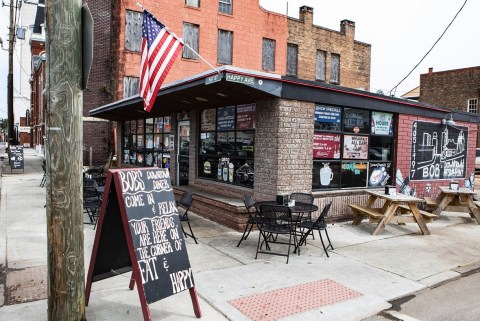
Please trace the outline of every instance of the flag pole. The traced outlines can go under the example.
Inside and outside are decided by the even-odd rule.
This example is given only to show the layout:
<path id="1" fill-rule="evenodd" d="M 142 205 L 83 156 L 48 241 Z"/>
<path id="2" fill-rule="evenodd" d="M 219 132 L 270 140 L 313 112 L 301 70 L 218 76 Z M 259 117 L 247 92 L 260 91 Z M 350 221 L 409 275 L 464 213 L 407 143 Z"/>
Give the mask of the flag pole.
<path id="1" fill-rule="evenodd" d="M 172 36 L 178 40 L 185 46 L 194 53 L 203 61 L 210 67 L 214 70 L 219 74 L 221 74 L 221 72 L 212 65 L 197 52 L 187 44 L 183 41 L 183 39 L 178 37 L 176 34 L 171 31 L 165 26 L 165 28 Z M 137 6 L 139 6 L 142 10 L 147 11 L 141 4 L 137 2 Z"/>

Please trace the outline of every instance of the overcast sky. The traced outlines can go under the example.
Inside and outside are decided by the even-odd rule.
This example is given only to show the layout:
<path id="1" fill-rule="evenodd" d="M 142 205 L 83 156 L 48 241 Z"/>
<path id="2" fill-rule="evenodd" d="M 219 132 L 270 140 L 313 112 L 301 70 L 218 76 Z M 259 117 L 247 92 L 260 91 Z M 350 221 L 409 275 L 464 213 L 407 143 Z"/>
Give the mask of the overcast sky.
<path id="1" fill-rule="evenodd" d="M 286 14 L 288 1 L 288 15 L 298 18 L 299 6 L 306 5 L 314 8 L 314 24 L 339 31 L 341 20 L 346 19 L 356 22 L 355 39 L 372 45 L 371 70 L 371 92 L 381 90 L 387 93 L 418 63 L 446 28 L 465 1 L 461 0 L 440 1 L 436 0 L 389 0 L 333 0 L 259 0 L 264 9 Z M 396 97 L 419 85 L 419 74 L 427 72 L 429 67 L 433 67 L 434 71 L 438 71 L 471 67 L 480 65 L 480 43 L 478 39 L 480 4 L 480 0 L 468 0 L 465 6 L 444 36 L 420 65 L 396 90 Z M 8 57 L 7 51 L 0 50 L 0 118 L 7 118 L 7 93 Z M 0 8 L 0 36 L 4 42 L 4 48 L 8 49 L 8 6 Z"/>
<path id="2" fill-rule="evenodd" d="M 369 0 L 337 0 L 333 1 L 315 0 L 259 0 L 264 9 L 286 14 L 288 5 L 288 15 L 298 19 L 300 5 L 306 5 L 314 8 L 314 24 L 339 31 L 341 20 L 346 19 L 356 22 L 355 39 L 372 45 L 371 68 L 371 92 L 382 90 L 386 93 L 396 86 L 424 56 L 439 37 L 465 2 L 465 0 L 405 0 L 401 1 Z M 419 85 L 419 75 L 428 72 L 428 67 L 433 67 L 434 71 L 438 71 L 471 67 L 480 65 L 480 43 L 478 39 L 480 4 L 480 0 L 468 0 L 465 6 L 443 37 L 419 66 L 396 90 L 397 97 Z"/>

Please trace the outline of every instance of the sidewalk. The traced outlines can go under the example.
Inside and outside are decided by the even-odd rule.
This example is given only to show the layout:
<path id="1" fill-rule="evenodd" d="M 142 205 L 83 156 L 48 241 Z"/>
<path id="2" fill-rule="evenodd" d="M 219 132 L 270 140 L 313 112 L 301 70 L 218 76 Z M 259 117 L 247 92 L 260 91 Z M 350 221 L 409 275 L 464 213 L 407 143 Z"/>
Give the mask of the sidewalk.
<path id="1" fill-rule="evenodd" d="M 435 222 L 427 224 L 432 235 L 422 236 L 416 224 L 388 225 L 381 235 L 371 236 L 374 226 L 366 223 L 353 227 L 350 222 L 332 224 L 328 231 L 335 249 L 327 259 L 317 237 L 302 248 L 300 256 L 291 254 L 289 264 L 285 264 L 285 258 L 262 255 L 255 261 L 255 255 L 258 233 L 253 233 L 237 248 L 240 233 L 194 215 L 191 222 L 199 242 L 197 246 L 190 237 L 186 239 L 188 251 L 204 320 L 253 320 L 256 311 L 258 320 L 361 320 L 390 307 L 388 302 L 443 283 L 479 269 L 480 245 L 480 226 L 466 214 L 444 212 Z M 42 159 L 30 149 L 25 149 L 25 172 L 19 171 L 10 172 L 10 167 L 5 167 L 1 181 L 0 220 L 0 320 L 47 320 L 46 282 L 47 246 L 45 208 L 45 188 L 39 187 L 43 172 L 41 168 Z M 93 283 L 90 304 L 86 309 L 87 320 L 143 320 L 138 293 L 128 289 L 130 275 L 126 274 Z M 152 320 L 196 320 L 187 290 L 150 305 Z M 85 267 L 88 268 L 95 232 L 92 225 L 84 225 L 85 247 Z M 6 288 L 2 287 L 2 269 L 6 267 Z M 286 307 L 293 297 L 298 299 L 293 307 Z"/>

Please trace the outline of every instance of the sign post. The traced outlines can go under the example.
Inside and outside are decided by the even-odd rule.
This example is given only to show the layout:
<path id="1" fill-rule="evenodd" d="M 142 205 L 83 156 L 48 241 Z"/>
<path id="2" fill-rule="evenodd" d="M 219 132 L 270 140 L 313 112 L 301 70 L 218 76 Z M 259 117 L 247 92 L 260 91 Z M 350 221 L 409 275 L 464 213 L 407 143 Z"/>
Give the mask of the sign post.
<path id="1" fill-rule="evenodd" d="M 10 146 L 9 155 L 9 161 L 11 169 L 11 173 L 13 169 L 22 169 L 24 172 L 24 159 L 23 146 L 18 146 L 12 145 L 14 146 Z"/>
<path id="2" fill-rule="evenodd" d="M 92 282 L 97 281 L 123 273 L 133 271 L 129 287 L 132 291 L 136 283 L 145 321 L 151 320 L 148 304 L 152 303 L 185 290 L 189 289 L 196 318 L 202 317 L 195 289 L 193 275 L 187 252 L 168 170 L 154 167 L 135 169 L 113 169 L 108 171 L 102 205 L 87 278 L 86 293 L 86 304 L 88 305 Z"/>

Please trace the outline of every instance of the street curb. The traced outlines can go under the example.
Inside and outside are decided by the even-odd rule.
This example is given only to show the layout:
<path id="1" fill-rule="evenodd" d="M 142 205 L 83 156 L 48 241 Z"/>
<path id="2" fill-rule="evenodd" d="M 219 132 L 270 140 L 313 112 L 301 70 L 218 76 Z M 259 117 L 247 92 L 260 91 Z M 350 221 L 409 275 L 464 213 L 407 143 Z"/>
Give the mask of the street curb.
<path id="1" fill-rule="evenodd" d="M 480 259 L 479 261 L 475 261 L 471 263 L 461 266 L 451 270 L 458 273 L 463 277 L 479 272 L 480 272 Z"/>
<path id="2" fill-rule="evenodd" d="M 384 311 L 384 315 L 393 318 L 394 320 L 403 321 L 422 321 L 404 314 L 398 312 L 393 310 L 386 310 L 388 311 Z"/>

